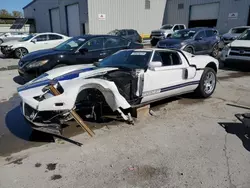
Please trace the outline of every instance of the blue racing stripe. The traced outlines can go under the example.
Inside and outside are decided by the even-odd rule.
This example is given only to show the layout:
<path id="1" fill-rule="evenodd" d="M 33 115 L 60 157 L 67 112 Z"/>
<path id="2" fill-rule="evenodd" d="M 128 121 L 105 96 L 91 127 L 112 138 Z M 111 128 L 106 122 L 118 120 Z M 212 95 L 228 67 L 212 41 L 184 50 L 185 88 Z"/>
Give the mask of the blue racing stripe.
<path id="1" fill-rule="evenodd" d="M 74 71 L 65 74 L 57 77 L 53 79 L 59 81 L 69 80 L 79 77 L 79 74 L 85 72 L 90 71 L 96 69 L 95 67 L 91 68 L 87 68 Z M 50 84 L 50 82 L 53 80 L 47 79 L 42 81 L 41 81 L 29 84 L 30 85 L 25 85 L 18 88 L 17 91 L 19 92 L 34 88 L 44 86 Z"/>
<path id="2" fill-rule="evenodd" d="M 164 92 L 176 89 L 188 86 L 193 85 L 199 84 L 199 81 L 191 81 L 193 82 L 189 82 L 185 83 L 172 86 L 167 87 L 165 88 L 161 88 L 161 91 L 159 92 Z"/>

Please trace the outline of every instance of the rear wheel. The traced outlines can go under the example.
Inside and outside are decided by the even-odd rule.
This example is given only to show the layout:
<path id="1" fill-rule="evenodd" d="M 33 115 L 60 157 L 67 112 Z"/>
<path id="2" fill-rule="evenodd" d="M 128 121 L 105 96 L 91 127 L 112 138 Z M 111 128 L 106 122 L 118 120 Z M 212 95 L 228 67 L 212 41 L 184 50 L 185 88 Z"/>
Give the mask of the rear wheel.
<path id="1" fill-rule="evenodd" d="M 194 51 L 192 47 L 188 47 L 183 50 L 189 53 L 194 54 Z"/>
<path id="2" fill-rule="evenodd" d="M 25 48 L 21 48 L 23 47 L 15 49 L 15 53 L 14 51 L 16 57 L 20 59 L 26 55 L 28 54 L 28 50 Z"/>
<path id="3" fill-rule="evenodd" d="M 212 51 L 211 56 L 216 58 L 217 56 L 218 58 L 219 52 L 219 45 L 217 44 L 216 43 L 213 47 Z"/>
<path id="4" fill-rule="evenodd" d="M 197 87 L 196 92 L 200 97 L 204 98 L 207 98 L 211 96 L 213 93 L 216 87 L 216 73 L 212 68 L 206 67 L 204 71 L 201 78 L 198 88 Z"/>

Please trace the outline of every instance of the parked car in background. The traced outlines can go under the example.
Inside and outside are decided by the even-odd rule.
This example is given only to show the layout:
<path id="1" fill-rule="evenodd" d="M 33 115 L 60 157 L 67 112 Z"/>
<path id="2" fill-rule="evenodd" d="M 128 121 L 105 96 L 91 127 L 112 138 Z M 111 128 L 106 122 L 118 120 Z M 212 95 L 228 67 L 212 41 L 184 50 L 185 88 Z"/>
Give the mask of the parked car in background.
<path id="1" fill-rule="evenodd" d="M 222 35 L 222 41 L 223 41 L 225 45 L 233 41 L 234 40 L 235 40 L 244 32 L 248 29 L 250 29 L 250 26 L 241 26 L 239 27 L 235 27 L 230 29 L 227 34 Z"/>
<path id="2" fill-rule="evenodd" d="M 118 36 L 123 37 L 134 42 L 138 42 L 140 43 L 142 42 L 142 38 L 136 30 L 132 29 L 125 29 L 117 30 L 118 29 L 114 30 L 108 33 L 110 35 Z"/>
<path id="3" fill-rule="evenodd" d="M 20 59 L 29 53 L 39 50 L 44 49 L 52 48 L 65 41 L 69 39 L 67 36 L 55 33 L 41 33 L 37 34 L 31 34 L 26 37 L 21 39 L 17 41 L 12 41 L 0 44 L 1 52 L 7 56 L 12 55 Z"/>
<path id="4" fill-rule="evenodd" d="M 156 45 L 158 41 L 166 38 L 169 37 L 175 32 L 179 30 L 186 29 L 186 26 L 183 24 L 174 24 L 176 25 L 166 24 L 168 25 L 164 25 L 158 30 L 154 30 L 152 31 L 150 36 L 151 40 L 151 45 L 154 46 Z"/>
<path id="5" fill-rule="evenodd" d="M 241 61 L 250 62 L 250 29 L 247 30 L 235 40 L 232 42 L 226 45 L 222 51 L 221 56 L 221 60 L 225 62 L 223 63 L 231 63 L 235 62 L 239 63 L 239 61 Z"/>
<path id="6" fill-rule="evenodd" d="M 169 38 L 162 40 L 157 43 L 157 47 L 160 48 L 167 48 L 180 49 L 188 52 L 192 54 L 209 54 L 213 56 L 213 57 L 217 57 L 219 53 L 219 48 L 220 38 L 218 35 L 218 31 L 214 29 L 210 28 L 189 28 L 191 29 L 186 29 L 178 31 L 173 34 Z"/>
<path id="7" fill-rule="evenodd" d="M 75 107 L 78 111 L 84 108 L 86 117 L 98 118 L 115 113 L 120 115 L 126 121 L 130 123 L 133 121 L 131 117 L 132 109 L 144 105 L 170 97 L 177 96 L 186 93 L 191 93 L 196 92 L 201 98 L 207 98 L 211 96 L 215 90 L 216 86 L 218 65 L 218 60 L 210 56 L 205 55 L 197 56 L 179 50 L 157 49 L 130 49 L 128 50 L 122 50 L 106 58 L 97 64 L 93 65 L 78 65 L 58 68 L 47 72 L 26 84 L 18 88 L 18 93 L 22 100 L 21 105 L 23 116 L 30 122 L 32 127 L 41 131 L 48 130 L 48 129 L 61 131 L 62 127 L 58 123 L 64 124 L 69 119 L 68 112 Z M 59 90 L 62 91 L 60 95 L 54 96 L 47 86 L 51 84 Z"/>
<path id="8" fill-rule="evenodd" d="M 14 32 L 9 32 L 7 33 L 0 33 L 0 45 L 3 43 L 11 41 L 19 40 L 23 38 L 28 36 L 29 35 L 28 33 Z"/>
<path id="9" fill-rule="evenodd" d="M 29 54 L 22 58 L 18 63 L 19 69 L 18 68 L 19 73 L 25 80 L 29 80 L 34 78 L 40 75 L 45 72 L 54 68 L 59 67 L 70 65 L 83 64 L 91 64 L 100 60 L 115 53 L 120 50 L 125 49 L 134 49 L 143 48 L 143 44 L 135 43 L 124 38 L 118 36 L 104 35 L 85 35 L 83 36 L 75 37 L 68 40 L 54 48 L 50 49 L 37 51 Z"/>

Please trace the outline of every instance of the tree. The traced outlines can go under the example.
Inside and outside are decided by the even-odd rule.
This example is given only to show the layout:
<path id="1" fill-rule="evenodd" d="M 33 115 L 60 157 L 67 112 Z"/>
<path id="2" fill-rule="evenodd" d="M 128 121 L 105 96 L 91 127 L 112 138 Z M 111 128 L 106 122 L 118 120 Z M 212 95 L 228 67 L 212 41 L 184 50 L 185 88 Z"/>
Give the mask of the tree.
<path id="1" fill-rule="evenodd" d="M 5 9 L 1 9 L 0 12 L 0 17 L 5 18 L 10 18 L 13 16 Z"/>
<path id="2" fill-rule="evenodd" d="M 23 15 L 22 12 L 18 11 L 12 11 L 12 17 L 16 18 L 20 18 L 24 16 Z"/>

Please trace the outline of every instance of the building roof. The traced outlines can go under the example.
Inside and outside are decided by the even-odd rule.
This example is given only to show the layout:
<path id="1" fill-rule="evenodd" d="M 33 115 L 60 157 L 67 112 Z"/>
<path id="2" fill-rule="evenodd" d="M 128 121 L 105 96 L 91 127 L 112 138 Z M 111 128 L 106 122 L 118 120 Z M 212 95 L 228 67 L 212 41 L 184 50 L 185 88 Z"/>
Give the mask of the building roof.
<path id="1" fill-rule="evenodd" d="M 36 2 L 36 0 L 32 0 L 32 1 L 22 8 L 24 9 L 28 7 L 35 2 Z"/>

